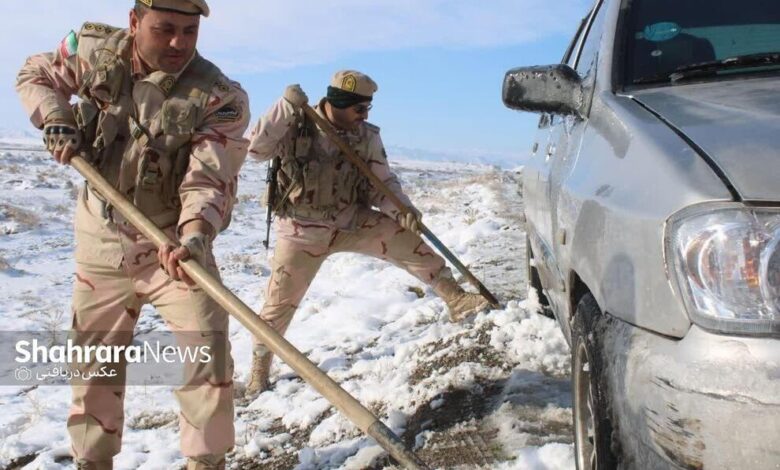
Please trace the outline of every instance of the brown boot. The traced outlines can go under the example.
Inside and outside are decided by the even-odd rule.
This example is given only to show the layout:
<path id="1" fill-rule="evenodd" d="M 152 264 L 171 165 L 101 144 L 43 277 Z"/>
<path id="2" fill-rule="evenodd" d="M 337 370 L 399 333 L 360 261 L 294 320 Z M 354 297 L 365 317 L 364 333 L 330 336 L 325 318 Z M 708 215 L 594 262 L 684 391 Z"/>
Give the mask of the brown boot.
<path id="1" fill-rule="evenodd" d="M 469 293 L 463 290 L 452 277 L 440 277 L 433 290 L 444 300 L 448 307 L 449 311 L 449 317 L 452 322 L 459 322 L 474 314 L 481 312 L 490 308 L 490 304 L 484 297 L 479 294 Z"/>
<path id="2" fill-rule="evenodd" d="M 112 470 L 113 466 L 113 462 L 111 460 L 103 461 L 89 461 L 81 459 L 75 460 L 76 470 Z"/>
<path id="3" fill-rule="evenodd" d="M 186 470 L 225 470 L 225 454 L 215 455 L 211 455 L 207 455 L 195 457 L 189 457 L 188 460 Z"/>
<path id="4" fill-rule="evenodd" d="M 253 352 L 253 356 L 250 379 L 246 387 L 246 396 L 255 396 L 267 390 L 270 386 L 269 378 L 270 376 L 270 370 L 273 358 L 273 354 L 263 346 L 256 346 Z"/>

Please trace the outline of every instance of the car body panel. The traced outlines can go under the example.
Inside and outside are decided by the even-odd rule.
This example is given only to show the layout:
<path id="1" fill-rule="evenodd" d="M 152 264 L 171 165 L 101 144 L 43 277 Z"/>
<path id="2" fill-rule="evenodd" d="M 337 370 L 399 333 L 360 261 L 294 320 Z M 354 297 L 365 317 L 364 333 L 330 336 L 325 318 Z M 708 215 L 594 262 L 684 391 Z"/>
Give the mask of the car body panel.
<path id="1" fill-rule="evenodd" d="M 776 201 L 778 197 L 778 182 L 780 178 L 780 160 L 777 146 L 780 133 L 780 79 L 772 78 L 723 81 L 648 89 L 635 92 L 633 97 L 661 115 L 700 147 L 722 170 L 743 199 L 754 201 Z"/>
<path id="2" fill-rule="evenodd" d="M 620 418 L 615 430 L 620 437 L 622 468 L 661 469 L 675 468 L 694 469 L 736 469 L 767 470 L 780 468 L 780 360 L 777 354 L 777 341 L 766 338 L 733 337 L 713 334 L 694 326 L 682 340 L 666 338 L 629 325 L 618 320 L 611 320 L 604 327 L 604 353 L 611 363 L 608 386 L 613 397 L 613 409 Z"/>

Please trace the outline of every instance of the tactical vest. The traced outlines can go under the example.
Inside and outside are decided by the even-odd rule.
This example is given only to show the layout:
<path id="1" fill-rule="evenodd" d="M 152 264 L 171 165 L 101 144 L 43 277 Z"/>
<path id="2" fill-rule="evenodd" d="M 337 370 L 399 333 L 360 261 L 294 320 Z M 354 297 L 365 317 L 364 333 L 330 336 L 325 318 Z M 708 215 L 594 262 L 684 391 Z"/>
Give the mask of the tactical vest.
<path id="1" fill-rule="evenodd" d="M 277 178 L 276 210 L 279 214 L 294 217 L 317 220 L 333 219 L 338 212 L 365 199 L 368 182 L 357 167 L 348 162 L 341 152 L 331 155 L 323 151 L 321 143 L 329 138 L 317 128 L 316 124 L 304 116 L 299 116 L 294 125 L 281 144 L 281 165 Z M 367 123 L 365 131 L 358 136 L 349 135 L 345 136 L 352 149 L 363 159 L 368 159 L 369 132 L 375 132 L 379 129 Z"/>
<path id="2" fill-rule="evenodd" d="M 197 55 L 177 79 L 163 72 L 154 72 L 146 78 L 152 81 L 165 96 L 158 106 L 151 107 L 149 102 L 137 102 L 134 98 L 134 83 L 131 77 L 132 41 L 128 31 L 87 23 L 79 34 L 80 40 L 98 40 L 97 46 L 88 56 L 89 69 L 84 76 L 78 94 L 81 99 L 74 109 L 77 123 L 84 133 L 85 141 L 93 144 L 89 152 L 92 163 L 111 184 L 124 194 L 146 215 L 162 228 L 178 222 L 181 206 L 178 189 L 187 170 L 191 151 L 191 142 L 195 131 L 202 121 L 211 91 L 221 75 L 219 68 Z"/>

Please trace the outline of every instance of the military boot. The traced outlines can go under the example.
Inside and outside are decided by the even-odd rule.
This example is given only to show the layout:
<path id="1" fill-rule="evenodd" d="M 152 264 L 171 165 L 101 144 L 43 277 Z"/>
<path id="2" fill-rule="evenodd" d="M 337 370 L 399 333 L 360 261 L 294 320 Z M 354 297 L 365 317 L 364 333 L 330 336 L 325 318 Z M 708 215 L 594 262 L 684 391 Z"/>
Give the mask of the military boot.
<path id="1" fill-rule="evenodd" d="M 246 396 L 255 396 L 267 390 L 270 386 L 269 378 L 270 376 L 270 370 L 273 358 L 273 354 L 263 346 L 256 346 L 253 352 L 253 356 L 250 379 L 246 387 Z"/>
<path id="2" fill-rule="evenodd" d="M 81 459 L 78 459 L 74 462 L 77 470 L 112 470 L 113 466 L 112 460 L 102 461 L 89 461 Z"/>
<path id="3" fill-rule="evenodd" d="M 207 455 L 195 457 L 189 457 L 188 460 L 186 470 L 225 470 L 225 454 L 216 455 L 210 454 L 212 455 Z"/>
<path id="4" fill-rule="evenodd" d="M 449 310 L 449 317 L 452 322 L 459 322 L 474 314 L 481 312 L 490 308 L 490 304 L 484 297 L 479 294 L 470 293 L 463 290 L 452 277 L 441 277 L 433 289 L 445 302 Z"/>

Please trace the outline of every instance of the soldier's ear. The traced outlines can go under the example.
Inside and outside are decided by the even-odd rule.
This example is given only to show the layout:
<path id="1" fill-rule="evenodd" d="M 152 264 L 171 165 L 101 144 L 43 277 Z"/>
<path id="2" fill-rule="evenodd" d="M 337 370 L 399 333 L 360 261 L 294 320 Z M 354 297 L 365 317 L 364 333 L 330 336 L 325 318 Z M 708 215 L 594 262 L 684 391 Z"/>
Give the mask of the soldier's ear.
<path id="1" fill-rule="evenodd" d="M 135 10 L 131 9 L 129 13 L 129 23 L 130 33 L 134 35 L 137 31 L 139 26 L 140 20 Z"/>

